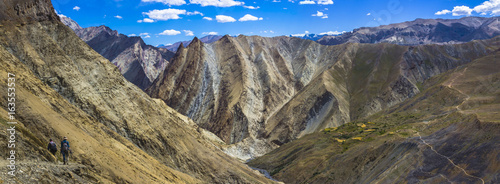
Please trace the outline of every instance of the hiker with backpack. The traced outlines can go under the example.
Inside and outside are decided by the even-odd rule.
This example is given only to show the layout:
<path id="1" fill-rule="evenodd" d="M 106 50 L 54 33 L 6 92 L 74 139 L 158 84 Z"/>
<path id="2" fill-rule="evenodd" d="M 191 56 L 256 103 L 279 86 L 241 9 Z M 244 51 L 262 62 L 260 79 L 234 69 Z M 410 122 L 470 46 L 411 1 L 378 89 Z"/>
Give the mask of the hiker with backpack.
<path id="1" fill-rule="evenodd" d="M 68 140 L 67 142 L 67 137 L 64 137 L 64 139 L 61 143 L 61 154 L 63 155 L 63 159 L 64 165 L 67 165 L 67 161 L 69 154 L 70 150 L 70 146 Z"/>
<path id="2" fill-rule="evenodd" d="M 51 152 L 54 156 L 56 156 L 57 148 L 55 141 L 54 143 L 52 139 L 48 140 L 50 141 L 48 145 L 48 149 L 50 153 Z"/>

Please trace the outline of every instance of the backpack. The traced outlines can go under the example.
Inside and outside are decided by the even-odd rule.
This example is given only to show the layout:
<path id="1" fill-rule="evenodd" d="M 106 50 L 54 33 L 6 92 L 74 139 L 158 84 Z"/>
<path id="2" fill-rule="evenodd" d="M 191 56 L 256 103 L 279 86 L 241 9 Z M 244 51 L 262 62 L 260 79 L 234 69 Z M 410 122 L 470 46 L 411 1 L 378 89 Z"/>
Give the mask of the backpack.
<path id="1" fill-rule="evenodd" d="M 55 143 L 54 142 L 50 142 L 49 145 L 49 149 L 52 153 L 53 152 L 57 151 L 57 147 Z"/>
<path id="2" fill-rule="evenodd" d="M 62 151 L 67 152 L 69 150 L 68 143 L 67 142 L 63 142 L 62 149 Z"/>

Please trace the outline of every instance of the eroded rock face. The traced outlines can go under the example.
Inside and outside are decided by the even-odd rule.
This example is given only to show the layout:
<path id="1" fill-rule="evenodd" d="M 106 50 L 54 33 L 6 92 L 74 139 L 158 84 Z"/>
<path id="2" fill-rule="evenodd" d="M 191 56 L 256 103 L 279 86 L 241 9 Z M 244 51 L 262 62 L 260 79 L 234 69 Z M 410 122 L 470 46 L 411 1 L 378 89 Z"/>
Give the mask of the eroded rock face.
<path id="1" fill-rule="evenodd" d="M 500 34 L 500 28 L 499 17 L 483 18 L 485 17 L 466 17 L 459 19 L 417 19 L 413 21 L 375 27 L 365 27 L 353 30 L 353 31 L 336 36 L 325 36 L 318 40 L 318 43 L 326 45 L 335 45 L 345 43 L 390 43 L 402 45 L 413 45 L 432 44 L 436 43 L 440 44 L 445 43 L 462 43 L 474 40 L 483 39 L 490 39 Z"/>
<path id="2" fill-rule="evenodd" d="M 226 36 L 211 44 L 204 44 L 196 38 L 186 49 L 181 45 L 172 62 L 147 91 L 152 97 L 162 99 L 170 106 L 191 118 L 201 126 L 214 133 L 227 143 L 234 144 L 226 149 L 227 152 L 244 160 L 266 152 L 280 145 L 312 132 L 316 132 L 325 128 L 338 126 L 350 121 L 376 113 L 414 96 L 419 92 L 418 85 L 430 77 L 436 75 L 485 55 L 492 50 L 479 41 L 460 45 L 401 46 L 390 44 L 345 44 L 334 46 L 324 46 L 309 40 L 285 37 L 266 38 L 255 36 L 249 37 L 245 36 L 233 37 Z"/>
<path id="3" fill-rule="evenodd" d="M 73 29 L 76 34 L 84 41 L 96 51 L 117 66 L 126 79 L 142 89 L 149 87 L 159 74 L 165 67 L 174 54 L 173 52 L 163 48 L 159 48 L 145 44 L 141 37 L 129 37 L 109 28 L 105 26 L 82 28 L 74 21 L 67 17 L 60 17 L 63 23 Z"/>
<path id="4" fill-rule="evenodd" d="M 221 141 L 212 134 L 200 128 L 191 120 L 166 105 L 163 101 L 151 98 L 136 86 L 125 79 L 117 67 L 96 52 L 84 42 L 69 28 L 61 23 L 49 1 L 26 0 L 28 1 L 1 1 L 11 7 L 24 7 L 17 10 L 11 9 L 3 13 L 11 17 L 2 17 L 0 29 L 0 72 L 2 81 L 7 81 L 7 73 L 15 73 L 17 90 L 19 130 L 19 161 L 22 165 L 20 169 L 33 167 L 37 162 L 50 161 L 52 157 L 44 148 L 49 138 L 59 139 L 65 135 L 70 139 L 73 153 L 71 162 L 78 165 L 66 171 L 62 171 L 46 162 L 43 167 L 54 171 L 41 176 L 40 170 L 29 172 L 32 177 L 16 177 L 20 182 L 30 182 L 34 178 L 47 177 L 47 182 L 73 182 L 158 183 L 266 183 L 271 181 L 253 171 L 245 165 L 223 153 L 219 148 Z M 7 112 L 1 110 L 1 129 L 6 127 Z M 7 104 L 7 93 L 1 93 L 0 104 Z M 67 174 L 59 179 L 53 177 L 58 173 Z M 0 83 L 1 88 L 6 89 L 8 84 Z M 27 14 L 19 14 L 15 11 L 31 12 Z M 7 133 L 1 131 L 0 136 L 5 137 Z M 2 157 L 7 158 L 6 153 L 2 151 Z M 72 179 L 71 174 L 79 175 Z"/>

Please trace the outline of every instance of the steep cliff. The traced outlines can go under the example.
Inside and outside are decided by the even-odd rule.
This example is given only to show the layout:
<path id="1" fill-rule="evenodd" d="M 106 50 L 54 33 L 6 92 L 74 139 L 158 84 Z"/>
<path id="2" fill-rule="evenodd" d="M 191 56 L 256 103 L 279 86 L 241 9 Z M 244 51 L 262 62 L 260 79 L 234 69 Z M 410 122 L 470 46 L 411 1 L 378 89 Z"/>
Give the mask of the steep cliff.
<path id="1" fill-rule="evenodd" d="M 200 128 L 190 119 L 178 113 L 161 101 L 153 99 L 123 77 L 118 68 L 87 45 L 69 28 L 61 23 L 50 2 L 43 0 L 28 0 L 24 1 L 1 1 L 2 14 L 0 32 L 1 81 L 7 81 L 8 73 L 14 73 L 16 77 L 16 119 L 20 122 L 16 127 L 18 131 L 17 163 L 20 169 L 16 177 L 6 176 L 6 167 L 2 167 L 2 180 L 25 182 L 45 181 L 50 183 L 59 182 L 96 183 L 100 182 L 133 183 L 263 183 L 272 182 L 247 166 L 223 153 L 219 147 L 220 140 L 210 133 Z M 49 138 L 53 138 L 59 141 L 65 135 L 70 140 L 73 153 L 70 166 L 62 166 L 47 162 L 55 159 L 44 148 Z M 1 110 L 1 123 L 2 131 L 6 129 L 7 112 Z M 6 93 L 1 93 L 0 103 L 5 107 L 8 100 Z M 7 143 L 8 131 L 0 132 L 2 144 Z M 2 148 L 1 156 L 6 159 L 9 153 Z M 1 89 L 7 91 L 7 83 L 1 83 Z"/>
<path id="2" fill-rule="evenodd" d="M 402 45 L 420 45 L 425 44 L 462 43 L 474 40 L 485 39 L 490 39 L 500 34 L 500 26 L 499 17 L 493 17 L 489 18 L 481 17 L 466 17 L 459 19 L 418 19 L 406 22 L 375 27 L 367 27 L 359 28 L 349 32 L 336 36 L 325 36 L 318 40 L 318 43 L 326 45 L 335 45 L 345 43 L 390 43 Z"/>
<path id="3" fill-rule="evenodd" d="M 100 54 L 109 60 L 118 67 L 120 71 L 126 79 L 142 89 L 149 87 L 159 74 L 165 67 L 174 54 L 174 53 L 166 49 L 160 48 L 145 44 L 142 38 L 136 36 L 130 37 L 119 33 L 115 30 L 112 30 L 108 27 L 104 26 L 82 28 L 74 21 L 67 17 L 60 17 L 63 23 L 73 29 L 76 34 L 91 47 Z"/>

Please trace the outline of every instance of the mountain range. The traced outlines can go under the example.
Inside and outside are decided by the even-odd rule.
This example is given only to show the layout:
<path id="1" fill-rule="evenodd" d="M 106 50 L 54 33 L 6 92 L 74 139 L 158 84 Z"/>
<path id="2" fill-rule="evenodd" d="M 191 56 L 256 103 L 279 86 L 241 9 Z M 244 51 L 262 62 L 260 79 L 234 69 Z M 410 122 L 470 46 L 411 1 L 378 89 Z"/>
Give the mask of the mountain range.
<path id="1" fill-rule="evenodd" d="M 418 19 L 411 21 L 375 27 L 364 27 L 356 29 L 350 32 L 347 32 L 337 36 L 324 36 L 316 42 L 325 45 L 335 45 L 345 43 L 392 43 L 402 45 L 440 44 L 445 44 L 462 43 L 474 40 L 484 39 L 488 39 L 500 34 L 500 26 L 499 17 L 492 17 L 488 18 L 482 17 L 466 17 L 458 19 Z"/>
<path id="2" fill-rule="evenodd" d="M 494 51 L 495 47 L 479 43 L 460 45 L 429 45 L 414 47 L 402 46 L 384 43 L 380 44 L 362 44 L 352 43 L 333 46 L 324 46 L 310 40 L 288 37 L 277 37 L 269 38 L 254 36 L 243 36 L 235 37 L 225 36 L 218 41 L 211 44 L 205 44 L 195 38 L 188 47 L 177 52 L 173 60 L 146 91 L 150 96 L 164 100 L 166 104 L 192 119 L 202 127 L 214 133 L 230 146 L 225 149 L 227 153 L 246 160 L 263 154 L 304 135 L 322 130 L 328 127 L 335 127 L 376 113 L 413 97 L 420 92 L 419 85 L 429 78 L 486 55 Z"/>
<path id="3" fill-rule="evenodd" d="M 447 183 L 498 183 L 500 178 L 498 157 L 500 146 L 497 142 L 500 137 L 500 116 L 498 112 L 500 108 L 500 73 L 497 68 L 500 64 L 500 36 L 493 39 L 462 44 L 461 47 L 484 45 L 493 49 L 483 56 L 428 79 L 418 85 L 421 92 L 411 98 L 372 115 L 354 120 L 349 123 L 336 127 L 329 127 L 315 133 L 309 134 L 282 146 L 263 156 L 250 161 L 249 165 L 267 170 L 273 178 L 288 183 Z"/>
<path id="4" fill-rule="evenodd" d="M 371 28 L 362 28 L 336 36 L 325 36 L 317 41 L 286 36 L 275 37 L 245 36 L 198 39 L 179 44 L 176 53 L 144 44 L 140 37 L 127 37 L 105 26 L 82 28 L 75 22 L 57 15 L 49 0 L 0 1 L 0 80 L 7 81 L 11 72 L 16 77 L 16 153 L 18 170 L 24 172 L 13 177 L 7 175 L 7 167 L 0 168 L 0 181 L 63 183 L 273 183 L 279 181 L 293 183 L 498 183 L 500 178 L 499 145 L 496 140 L 500 139 L 500 75 L 499 71 L 500 37 L 498 18 L 467 17 L 460 19 L 418 19 L 414 21 Z M 45 149 L 48 138 L 58 141 L 65 136 L 70 140 L 73 152 L 68 166 L 57 164 L 57 158 Z M 1 108 L 0 129 L 5 130 L 11 126 L 6 108 Z M 0 144 L 7 144 L 9 131 L 0 131 Z M 10 99 L 7 93 L 1 93 L 0 104 L 6 107 Z M 1 151 L 2 158 L 9 158 L 9 151 Z M 5 92 L 11 85 L 0 83 Z M 258 171 L 268 171 L 269 179 Z"/>
<path id="5" fill-rule="evenodd" d="M 141 37 L 135 36 L 129 37 L 123 34 L 119 34 L 116 30 L 112 30 L 104 25 L 96 27 L 81 28 L 76 22 L 69 18 L 61 15 L 61 21 L 73 30 L 77 35 L 97 52 L 109 60 L 118 67 L 120 71 L 126 79 L 142 89 L 149 87 L 159 74 L 165 67 L 174 54 L 175 53 L 166 49 L 160 48 L 145 44 Z"/>

